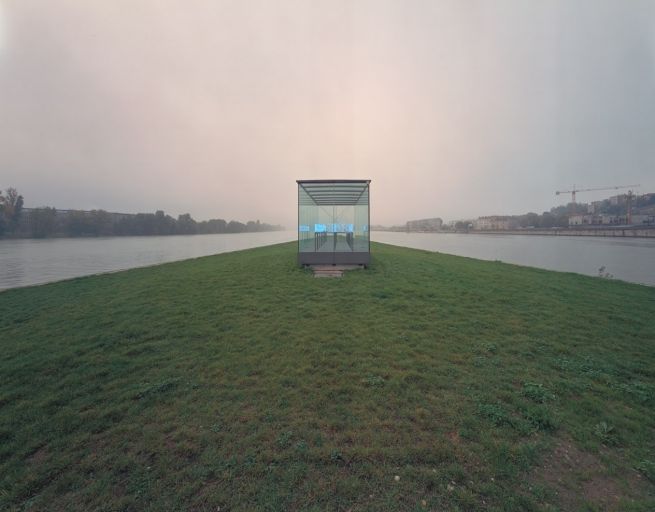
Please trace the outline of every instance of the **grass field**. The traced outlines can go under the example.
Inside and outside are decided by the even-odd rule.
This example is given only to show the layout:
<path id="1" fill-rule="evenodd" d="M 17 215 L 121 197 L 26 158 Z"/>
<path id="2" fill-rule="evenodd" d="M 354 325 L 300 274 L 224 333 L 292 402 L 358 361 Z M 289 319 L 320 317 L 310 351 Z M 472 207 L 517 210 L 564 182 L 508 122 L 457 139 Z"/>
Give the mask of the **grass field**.
<path id="1" fill-rule="evenodd" d="M 347 273 L 342 279 L 317 279 L 295 265 L 295 243 L 274 246 L 0 293 L 0 510 L 272 510 L 352 511 L 449 510 L 586 510 L 655 511 L 655 288 L 375 244 L 371 268 Z"/>

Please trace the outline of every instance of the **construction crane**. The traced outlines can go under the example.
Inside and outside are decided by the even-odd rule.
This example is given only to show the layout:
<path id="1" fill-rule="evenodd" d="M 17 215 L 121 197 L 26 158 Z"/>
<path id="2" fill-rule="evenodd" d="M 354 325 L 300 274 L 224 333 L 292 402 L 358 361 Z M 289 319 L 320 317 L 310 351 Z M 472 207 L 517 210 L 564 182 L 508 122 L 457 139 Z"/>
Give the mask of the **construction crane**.
<path id="1" fill-rule="evenodd" d="M 617 190 L 622 189 L 639 187 L 641 185 L 637 184 L 636 185 L 616 186 L 609 187 L 591 188 L 584 189 L 576 188 L 575 184 L 572 189 L 573 190 L 556 191 L 556 195 L 564 194 L 567 193 L 571 193 L 572 204 L 576 202 L 576 193 L 579 192 L 597 191 L 610 190 Z"/>

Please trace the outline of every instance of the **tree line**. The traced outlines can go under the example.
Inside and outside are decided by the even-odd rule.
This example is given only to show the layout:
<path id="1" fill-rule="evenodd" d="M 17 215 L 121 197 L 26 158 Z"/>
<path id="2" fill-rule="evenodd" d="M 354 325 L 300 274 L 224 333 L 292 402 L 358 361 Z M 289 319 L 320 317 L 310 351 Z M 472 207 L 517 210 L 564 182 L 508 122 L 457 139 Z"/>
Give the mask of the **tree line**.
<path id="1" fill-rule="evenodd" d="M 565 207 L 557 207 L 551 209 L 551 211 L 540 214 L 532 212 L 520 215 L 508 216 L 509 218 L 514 219 L 520 228 L 550 228 L 559 227 L 563 228 L 568 227 L 568 214 Z M 467 232 L 473 228 L 473 221 L 468 221 L 458 221 L 451 226 L 445 225 L 441 228 L 444 231 L 452 230 L 460 232 Z M 583 210 L 574 205 L 573 210 Z"/>
<path id="2" fill-rule="evenodd" d="M 567 206 L 560 206 L 552 208 L 548 211 L 539 214 L 532 212 L 525 214 L 515 216 L 520 227 L 525 228 L 556 228 L 554 227 L 565 228 L 569 226 L 569 214 L 586 213 L 587 209 L 587 205 L 572 203 Z"/>
<path id="3" fill-rule="evenodd" d="M 20 195 L 16 189 L 10 187 L 3 194 L 1 189 L 0 191 L 0 236 L 9 231 L 10 233 L 16 231 L 23 211 L 23 196 Z"/>
<path id="4" fill-rule="evenodd" d="M 82 237 L 87 236 L 138 236 L 192 234 L 241 233 L 283 230 L 282 226 L 263 223 L 258 220 L 245 223 L 233 220 L 215 219 L 196 221 L 187 213 L 174 218 L 161 210 L 151 213 L 125 214 L 114 213 L 103 210 L 82 211 L 78 210 L 58 210 L 52 207 L 30 208 L 23 208 L 24 201 L 14 188 L 8 188 L 4 194 L 0 191 L 0 236 L 44 238 L 54 236 Z"/>
<path id="5" fill-rule="evenodd" d="M 7 232 L 12 233 L 17 231 L 22 214 L 24 200 L 22 195 L 19 195 L 16 189 L 9 187 L 4 193 L 0 189 L 0 236 L 3 236 Z"/>

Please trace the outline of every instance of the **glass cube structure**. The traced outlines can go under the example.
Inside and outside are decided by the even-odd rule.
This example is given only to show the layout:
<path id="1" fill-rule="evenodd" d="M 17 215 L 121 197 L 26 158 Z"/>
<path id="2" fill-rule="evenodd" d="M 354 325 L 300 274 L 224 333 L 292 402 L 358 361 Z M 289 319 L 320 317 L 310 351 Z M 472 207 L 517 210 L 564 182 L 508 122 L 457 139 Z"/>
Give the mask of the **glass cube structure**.
<path id="1" fill-rule="evenodd" d="M 370 180 L 298 180 L 298 260 L 301 265 L 331 265 L 342 264 L 367 266 L 370 262 L 370 213 L 369 194 Z"/>

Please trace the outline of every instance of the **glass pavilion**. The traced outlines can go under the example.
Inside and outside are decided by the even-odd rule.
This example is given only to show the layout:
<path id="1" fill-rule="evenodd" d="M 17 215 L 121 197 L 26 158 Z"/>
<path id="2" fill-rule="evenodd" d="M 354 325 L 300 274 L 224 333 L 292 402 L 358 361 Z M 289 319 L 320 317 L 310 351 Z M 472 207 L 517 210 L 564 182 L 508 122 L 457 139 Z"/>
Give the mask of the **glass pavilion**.
<path id="1" fill-rule="evenodd" d="M 333 265 L 342 264 L 367 266 L 370 261 L 370 236 L 369 232 L 370 220 L 369 188 L 370 180 L 298 180 L 298 260 L 301 265 Z"/>

